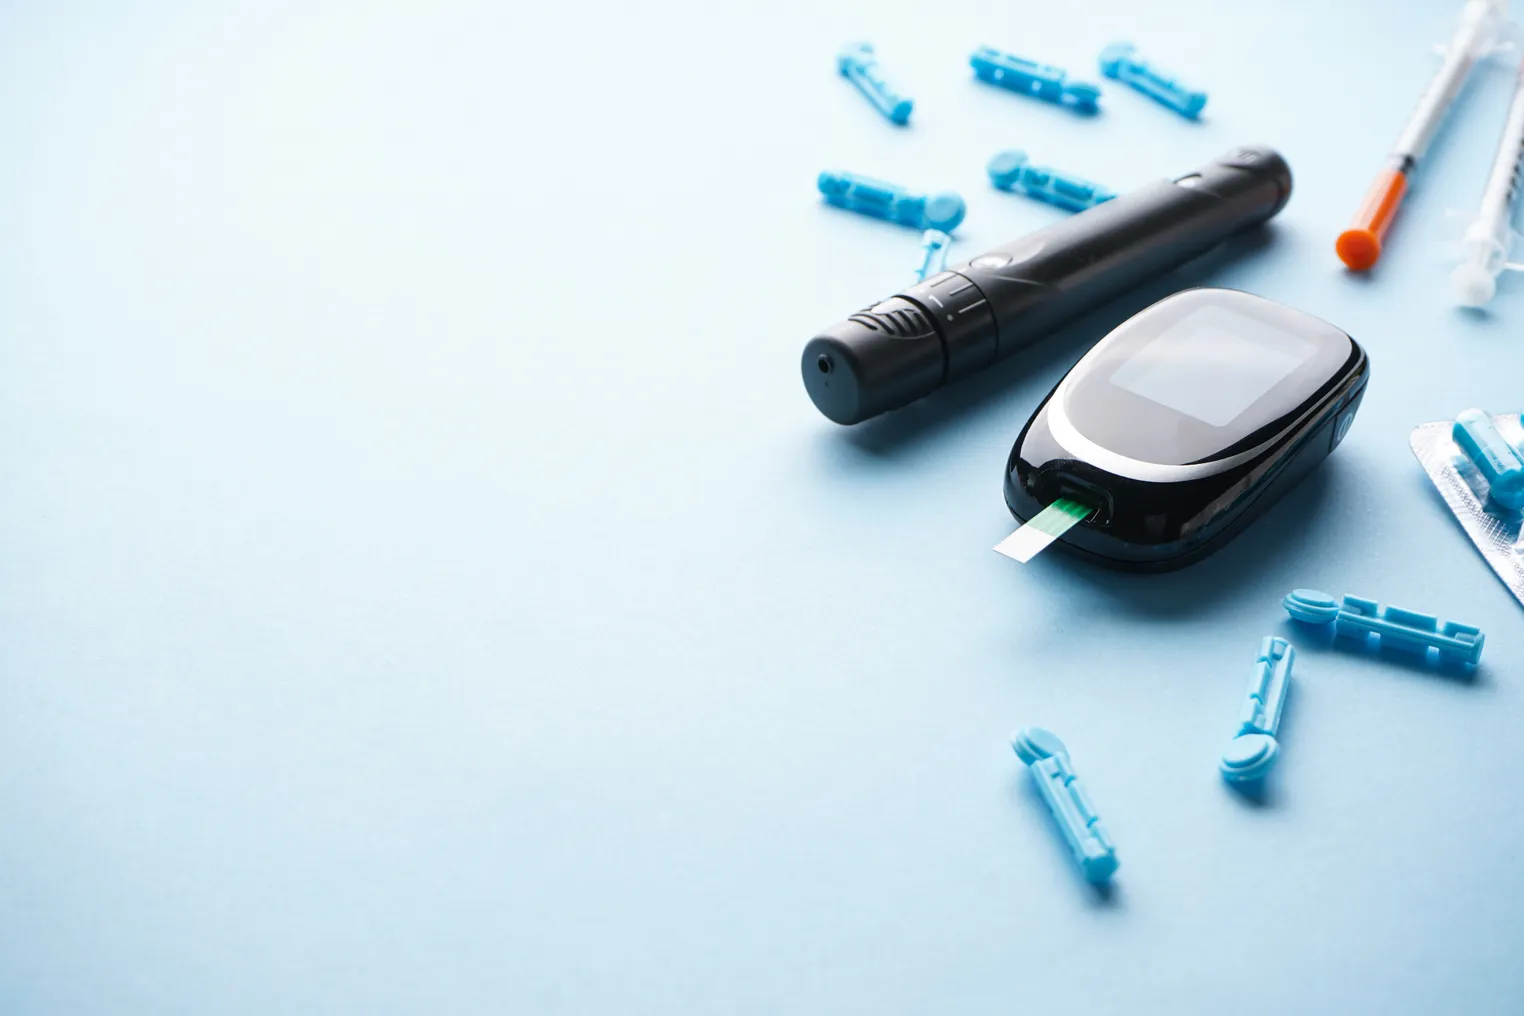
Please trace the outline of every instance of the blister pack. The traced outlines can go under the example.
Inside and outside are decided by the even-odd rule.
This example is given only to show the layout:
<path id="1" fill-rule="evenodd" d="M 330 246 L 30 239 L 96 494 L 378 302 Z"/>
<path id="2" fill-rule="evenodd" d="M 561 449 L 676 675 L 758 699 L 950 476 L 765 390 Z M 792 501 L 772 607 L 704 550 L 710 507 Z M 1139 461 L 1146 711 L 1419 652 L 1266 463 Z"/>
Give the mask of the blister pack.
<path id="1" fill-rule="evenodd" d="M 1424 423 L 1411 432 L 1410 445 L 1417 459 L 1473 543 L 1520 604 L 1524 606 L 1524 545 L 1521 541 L 1524 513 L 1519 506 L 1524 485 L 1524 460 L 1518 451 L 1524 444 L 1524 428 L 1518 413 L 1494 415 L 1477 410 L 1467 410 L 1453 422 Z"/>

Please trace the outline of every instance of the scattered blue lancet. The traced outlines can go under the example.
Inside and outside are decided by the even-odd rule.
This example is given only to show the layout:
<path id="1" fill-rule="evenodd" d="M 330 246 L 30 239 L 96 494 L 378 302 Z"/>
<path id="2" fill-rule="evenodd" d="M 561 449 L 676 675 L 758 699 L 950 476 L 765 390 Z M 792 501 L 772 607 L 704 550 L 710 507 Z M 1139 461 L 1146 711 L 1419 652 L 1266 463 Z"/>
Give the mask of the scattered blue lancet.
<path id="1" fill-rule="evenodd" d="M 987 47 L 981 47 L 971 55 L 970 62 L 978 79 L 1008 90 L 1087 113 L 1094 113 L 1098 108 L 1100 90 L 1096 85 L 1068 80 L 1064 70 L 1055 66 L 1041 64 Z"/>
<path id="2" fill-rule="evenodd" d="M 944 231 L 929 228 L 923 234 L 921 244 L 922 260 L 917 272 L 917 281 L 922 281 L 931 276 L 941 272 L 945 269 L 951 237 Z"/>
<path id="3" fill-rule="evenodd" d="M 850 173 L 826 171 L 818 176 L 817 186 L 827 202 L 842 208 L 894 222 L 921 230 L 936 229 L 949 234 L 963 221 L 966 211 L 965 202 L 958 194 L 947 192 L 931 195 L 917 194 L 895 185 Z"/>
<path id="4" fill-rule="evenodd" d="M 1114 198 L 1116 194 L 1095 183 L 1048 167 L 1031 165 L 1023 150 L 1006 150 L 995 155 L 987 165 L 987 171 L 993 185 L 999 189 L 1019 192 L 1072 211 L 1082 211 Z"/>
<path id="5" fill-rule="evenodd" d="M 1339 600 L 1323 591 L 1297 588 L 1283 599 L 1283 605 L 1294 620 L 1311 625 L 1334 624 L 1335 635 L 1365 644 L 1371 632 L 1379 635 L 1381 646 L 1424 655 L 1431 646 L 1437 649 L 1441 662 L 1474 666 L 1479 663 L 1485 637 L 1477 627 L 1450 621 L 1440 622 L 1436 616 L 1393 606 L 1382 607 L 1374 600 L 1348 595 Z"/>
<path id="6" fill-rule="evenodd" d="M 1041 795 L 1056 819 L 1087 881 L 1097 884 L 1106 883 L 1118 868 L 1115 845 L 1072 769 L 1066 747 L 1057 736 L 1041 728 L 1030 727 L 1020 730 L 1011 741 L 1016 755 L 1027 765 Z"/>
<path id="7" fill-rule="evenodd" d="M 1524 508 L 1524 462 L 1519 453 L 1497 430 L 1490 415 L 1480 409 L 1467 409 L 1458 416 L 1452 428 L 1452 438 L 1467 455 L 1489 484 L 1488 495 L 1501 506 L 1512 509 Z"/>
<path id="8" fill-rule="evenodd" d="M 1197 119 L 1208 100 L 1207 93 L 1186 87 L 1177 79 L 1163 73 L 1136 55 L 1136 48 L 1131 43 L 1119 42 L 1106 47 L 1101 53 L 1099 63 L 1102 73 L 1108 77 L 1121 81 L 1190 119 Z"/>
<path id="9" fill-rule="evenodd" d="M 1236 783 L 1249 783 L 1263 779 L 1273 767 L 1279 752 L 1277 734 L 1289 689 L 1296 649 L 1286 640 L 1278 637 L 1266 637 L 1262 643 L 1237 733 L 1223 754 L 1219 770 L 1226 780 Z"/>
<path id="10" fill-rule="evenodd" d="M 841 74 L 850 80 L 858 89 L 887 119 L 898 125 L 907 125 L 913 109 L 913 100 L 900 95 L 890 87 L 879 70 L 873 47 L 866 43 L 855 43 L 843 48 L 837 55 L 838 68 Z"/>

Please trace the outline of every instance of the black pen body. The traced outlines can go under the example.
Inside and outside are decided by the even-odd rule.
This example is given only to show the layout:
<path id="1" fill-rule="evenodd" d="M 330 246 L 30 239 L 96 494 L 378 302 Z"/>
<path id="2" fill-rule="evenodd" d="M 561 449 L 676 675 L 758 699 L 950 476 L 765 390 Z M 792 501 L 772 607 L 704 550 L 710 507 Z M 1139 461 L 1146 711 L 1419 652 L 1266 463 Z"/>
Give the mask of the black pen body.
<path id="1" fill-rule="evenodd" d="M 1149 184 L 1032 234 L 986 252 L 888 298 L 821 332 L 805 346 L 801 366 L 805 387 L 821 413 L 839 424 L 853 424 L 915 401 L 947 383 L 980 371 L 1107 301 L 1202 254 L 1234 234 L 1275 216 L 1291 197 L 1291 170 L 1276 151 L 1245 145 L 1184 176 Z"/>

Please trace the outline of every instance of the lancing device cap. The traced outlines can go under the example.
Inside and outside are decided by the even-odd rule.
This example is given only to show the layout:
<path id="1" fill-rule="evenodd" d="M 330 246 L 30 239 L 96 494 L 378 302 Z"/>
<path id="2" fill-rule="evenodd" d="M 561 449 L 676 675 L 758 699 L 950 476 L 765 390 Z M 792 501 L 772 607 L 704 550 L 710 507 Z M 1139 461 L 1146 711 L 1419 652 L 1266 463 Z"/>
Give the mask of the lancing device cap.
<path id="1" fill-rule="evenodd" d="M 1291 173 L 1283 157 L 1268 148 L 1243 145 L 1195 172 L 1150 184 L 944 271 L 824 329 L 805 345 L 801 365 L 805 388 L 818 409 L 837 424 L 853 424 L 915 401 L 951 381 L 978 372 L 1112 298 L 1199 255 L 1235 233 L 1269 219 L 1285 205 L 1292 191 Z"/>

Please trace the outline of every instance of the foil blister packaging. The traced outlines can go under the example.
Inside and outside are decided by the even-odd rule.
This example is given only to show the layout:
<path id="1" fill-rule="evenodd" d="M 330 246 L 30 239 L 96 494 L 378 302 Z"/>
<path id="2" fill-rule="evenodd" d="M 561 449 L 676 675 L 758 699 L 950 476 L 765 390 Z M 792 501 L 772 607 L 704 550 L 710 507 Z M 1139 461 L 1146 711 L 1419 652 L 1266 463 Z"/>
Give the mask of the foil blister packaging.
<path id="1" fill-rule="evenodd" d="M 1488 482 L 1452 437 L 1452 420 L 1418 425 L 1410 434 L 1410 446 L 1425 471 L 1456 518 L 1489 565 L 1520 603 L 1524 602 L 1524 512 L 1504 507 L 1490 500 Z M 1524 448 L 1524 430 L 1518 413 L 1491 416 L 1501 436 L 1517 449 Z"/>

